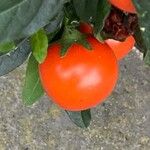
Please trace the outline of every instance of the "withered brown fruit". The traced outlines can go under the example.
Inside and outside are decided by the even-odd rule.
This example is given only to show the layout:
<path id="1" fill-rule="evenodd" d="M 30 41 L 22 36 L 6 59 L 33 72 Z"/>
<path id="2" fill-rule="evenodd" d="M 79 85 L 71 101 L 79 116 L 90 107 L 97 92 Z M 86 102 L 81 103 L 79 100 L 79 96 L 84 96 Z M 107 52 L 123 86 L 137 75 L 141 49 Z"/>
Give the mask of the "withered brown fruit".
<path id="1" fill-rule="evenodd" d="M 138 19 L 136 14 L 126 13 L 112 6 L 111 11 L 105 22 L 104 28 L 103 28 L 102 32 L 103 32 L 109 36 L 110 37 L 114 39 L 122 41 L 126 39 L 129 35 L 133 35 L 136 27 L 138 23 Z"/>

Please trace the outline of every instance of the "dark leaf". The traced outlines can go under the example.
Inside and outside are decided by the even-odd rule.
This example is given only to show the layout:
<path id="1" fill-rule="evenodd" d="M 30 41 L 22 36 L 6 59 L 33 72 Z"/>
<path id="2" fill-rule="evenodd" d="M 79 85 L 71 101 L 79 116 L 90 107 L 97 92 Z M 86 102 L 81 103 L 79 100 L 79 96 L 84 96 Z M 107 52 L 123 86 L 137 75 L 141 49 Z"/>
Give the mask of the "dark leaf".
<path id="1" fill-rule="evenodd" d="M 26 74 L 25 84 L 23 90 L 22 96 L 23 102 L 27 105 L 31 105 L 37 101 L 44 93 L 40 80 L 39 76 L 38 67 L 38 63 L 35 59 L 33 55 L 31 55 L 28 63 Z"/>
<path id="2" fill-rule="evenodd" d="M 50 34 L 54 32 L 60 28 L 64 17 L 64 15 L 63 11 L 60 11 L 50 22 L 49 24 L 44 27 L 46 28 L 44 28 L 47 34 Z"/>
<path id="3" fill-rule="evenodd" d="M 76 21 L 80 19 L 79 18 L 76 13 L 76 11 L 72 2 L 68 3 L 67 2 L 64 9 L 65 15 L 68 19 L 69 17 L 69 23 L 76 20 Z"/>
<path id="4" fill-rule="evenodd" d="M 33 53 L 34 56 L 36 60 L 40 63 L 42 63 L 45 59 L 47 55 L 48 41 L 48 39 L 45 31 L 43 30 L 45 29 L 41 29 L 33 35 L 31 37 L 31 45 Z"/>
<path id="5" fill-rule="evenodd" d="M 140 40 L 136 40 L 137 42 L 138 47 L 143 48 L 143 50 L 142 50 L 144 54 L 144 60 L 146 64 L 150 65 L 150 14 L 149 16 L 150 12 L 150 4 L 149 0 L 143 0 L 145 1 L 137 0 L 133 0 L 134 3 L 137 9 L 138 13 L 140 28 L 141 33 L 143 41 L 142 43 Z M 141 38 L 140 36 L 139 38 Z"/>
<path id="6" fill-rule="evenodd" d="M 78 16 L 82 21 L 89 22 L 94 19 L 95 19 L 96 14 L 97 10 L 97 8 L 98 0 L 73 0 L 74 6 L 75 9 Z"/>
<path id="7" fill-rule="evenodd" d="M 26 40 L 22 41 L 17 47 L 17 48 L 9 53 L 5 54 L 0 56 L 0 76 L 4 75 L 15 69 L 19 66 L 26 60 L 28 56 L 31 51 L 31 49 L 28 41 Z"/>
<path id="8" fill-rule="evenodd" d="M 109 0 L 99 0 L 97 7 L 97 13 L 96 18 L 94 22 L 95 22 L 94 29 L 95 34 L 98 34 L 102 30 L 104 26 L 105 20 L 109 14 L 110 12 L 111 7 L 108 1 Z"/>
<path id="9" fill-rule="evenodd" d="M 91 117 L 91 113 L 89 108 L 88 110 L 80 111 L 79 112 L 67 111 L 66 112 L 71 120 L 78 126 L 82 128 L 86 128 L 90 125 Z"/>
<path id="10" fill-rule="evenodd" d="M 47 34 L 48 39 L 48 43 L 52 43 L 52 42 L 56 41 L 61 38 L 61 36 L 57 36 L 60 32 L 62 36 L 63 31 L 62 28 L 63 30 L 62 24 L 64 17 L 64 13 L 61 11 L 55 18 L 54 20 L 50 20 L 52 21 L 46 26 L 44 27 L 46 28 L 44 28 Z"/>
<path id="11" fill-rule="evenodd" d="M 145 56 L 147 52 L 147 48 L 144 41 L 141 30 L 140 31 L 140 26 L 138 25 L 135 30 L 134 37 L 136 41 L 136 46 L 144 55 Z"/>
<path id="12" fill-rule="evenodd" d="M 4 41 L 4 42 L 9 41 L 14 41 L 14 40 L 29 36 L 31 35 L 50 22 L 61 10 L 63 6 L 64 0 L 10 0 L 0 0 L 0 43 Z"/>

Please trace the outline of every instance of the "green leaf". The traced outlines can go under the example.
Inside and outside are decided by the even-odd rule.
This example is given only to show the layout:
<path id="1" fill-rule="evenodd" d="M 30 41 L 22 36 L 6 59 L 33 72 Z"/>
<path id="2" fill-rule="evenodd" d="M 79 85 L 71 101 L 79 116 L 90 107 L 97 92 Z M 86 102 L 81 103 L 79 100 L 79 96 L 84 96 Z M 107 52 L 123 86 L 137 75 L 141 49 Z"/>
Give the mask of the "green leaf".
<path id="1" fill-rule="evenodd" d="M 143 51 L 144 55 L 144 60 L 146 64 L 150 65 L 150 14 L 149 16 L 150 12 L 150 4 L 149 0 L 143 0 L 145 1 L 137 0 L 133 0 L 134 3 L 137 9 L 139 20 L 140 29 L 139 32 L 141 32 L 142 37 L 143 41 L 144 42 L 142 42 L 136 38 L 136 40 L 138 47 L 140 47 L 141 50 L 142 48 L 144 49 L 140 51 Z M 141 39 L 140 35 L 139 38 L 140 39 Z M 137 35 L 136 37 L 138 37 Z M 138 34 L 139 36 L 139 33 Z"/>
<path id="2" fill-rule="evenodd" d="M 19 39 L 30 36 L 41 28 L 48 24 L 51 20 L 53 20 L 56 15 L 62 10 L 64 2 L 64 0 L 0 0 L 0 43 L 8 41 L 13 41 L 17 39 Z"/>
<path id="3" fill-rule="evenodd" d="M 48 41 L 48 39 L 46 33 L 43 29 L 40 29 L 40 30 L 33 35 L 32 34 L 31 41 L 31 45 L 33 53 L 34 56 L 36 60 L 40 63 L 42 63 L 45 59 L 47 55 Z"/>
<path id="4" fill-rule="evenodd" d="M 63 56 L 61 57 L 65 56 L 65 55 L 67 52 L 69 48 L 69 46 L 70 48 L 73 43 L 72 41 L 64 41 L 66 42 L 61 42 L 61 51 L 60 56 Z"/>
<path id="5" fill-rule="evenodd" d="M 94 22 L 95 22 L 94 27 L 94 33 L 96 34 L 100 33 L 104 26 L 105 20 L 108 16 L 110 12 L 111 7 L 108 1 L 109 0 L 99 0 L 97 7 L 97 11 L 96 18 Z"/>
<path id="6" fill-rule="evenodd" d="M 9 52 L 9 51 L 14 49 L 15 47 L 15 43 L 13 42 L 7 42 L 5 43 L 1 43 L 0 46 L 0 53 L 5 53 Z"/>
<path id="7" fill-rule="evenodd" d="M 24 40 L 17 45 L 16 49 L 12 51 L 8 54 L 1 55 L 0 58 L 0 76 L 4 75 L 15 69 L 23 63 L 27 58 L 30 52 L 31 52 L 31 48 L 27 39 Z"/>
<path id="8" fill-rule="evenodd" d="M 66 111 L 66 112 L 71 120 L 78 126 L 82 128 L 87 128 L 90 124 L 91 118 L 91 114 L 90 109 L 87 110 L 75 112 L 71 111 Z"/>
<path id="9" fill-rule="evenodd" d="M 26 77 L 24 86 L 22 96 L 23 102 L 27 105 L 31 105 L 37 101 L 44 93 L 40 80 L 39 76 L 38 67 L 38 63 L 35 59 L 33 55 L 31 55 L 29 60 L 26 73 Z"/>
<path id="10" fill-rule="evenodd" d="M 71 47 L 72 44 L 76 43 L 80 44 L 86 48 L 88 50 L 92 50 L 91 45 L 88 43 L 86 35 L 81 33 L 77 30 L 69 26 L 66 26 L 65 31 L 64 29 L 64 33 L 61 40 L 60 39 L 61 49 L 61 56 L 64 56 L 66 53 L 69 47 Z"/>
<path id="11" fill-rule="evenodd" d="M 97 8 L 98 0 L 73 0 L 74 7 L 78 16 L 82 21 L 89 22 L 94 19 L 95 19 L 96 13 Z"/>
<path id="12" fill-rule="evenodd" d="M 76 11 L 74 7 L 72 0 L 71 2 L 67 3 L 66 4 L 64 8 L 65 15 L 68 19 L 69 17 L 69 23 L 71 23 L 73 21 L 79 21 L 79 17 L 77 16 Z"/>

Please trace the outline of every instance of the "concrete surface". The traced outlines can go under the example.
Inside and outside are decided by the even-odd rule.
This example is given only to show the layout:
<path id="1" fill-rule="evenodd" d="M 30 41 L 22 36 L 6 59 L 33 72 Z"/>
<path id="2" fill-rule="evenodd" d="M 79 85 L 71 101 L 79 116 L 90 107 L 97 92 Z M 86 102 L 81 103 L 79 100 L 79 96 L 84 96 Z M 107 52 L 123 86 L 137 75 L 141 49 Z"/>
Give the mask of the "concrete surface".
<path id="1" fill-rule="evenodd" d="M 45 96 L 31 108 L 23 106 L 21 99 L 21 89 L 24 77 L 25 69 L 25 65 L 5 76 L 0 78 L 0 150 L 150 150 L 150 68 L 146 67 L 140 58 L 141 56 L 134 51 L 126 58 L 120 62 L 120 78 L 117 86 L 112 95 L 103 104 L 92 110 L 93 121 L 91 123 L 90 127 L 86 129 L 81 129 L 74 125 L 63 111 L 49 101 L 47 97 Z"/>

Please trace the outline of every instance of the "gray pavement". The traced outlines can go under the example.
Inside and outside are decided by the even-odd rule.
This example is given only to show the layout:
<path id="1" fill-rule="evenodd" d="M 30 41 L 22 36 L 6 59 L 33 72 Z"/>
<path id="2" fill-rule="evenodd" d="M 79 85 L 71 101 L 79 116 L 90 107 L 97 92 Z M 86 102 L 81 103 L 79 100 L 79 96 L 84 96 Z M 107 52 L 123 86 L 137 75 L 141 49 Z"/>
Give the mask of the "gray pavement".
<path id="1" fill-rule="evenodd" d="M 150 150 L 150 69 L 142 62 L 140 54 L 134 51 L 128 55 L 125 59 L 120 62 L 120 77 L 117 86 L 111 96 L 102 104 L 92 110 L 92 114 L 93 120 L 89 128 L 85 129 L 80 129 L 71 122 L 63 110 L 60 109 L 55 105 L 45 96 L 38 102 L 31 107 L 25 107 L 21 101 L 21 91 L 25 74 L 25 65 L 22 66 L 5 76 L 0 78 L 0 150 Z"/>

